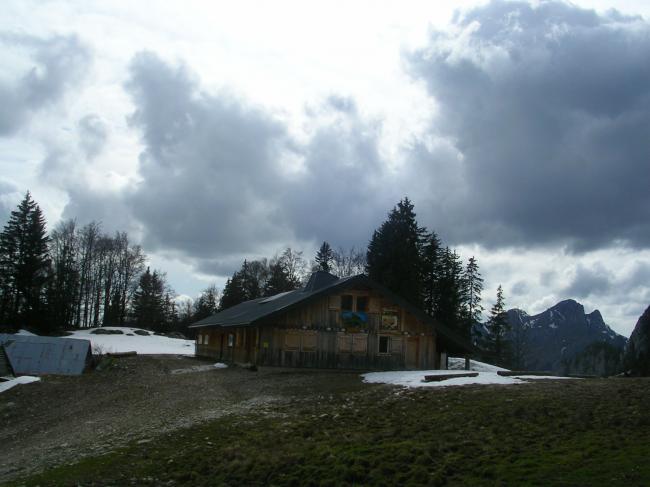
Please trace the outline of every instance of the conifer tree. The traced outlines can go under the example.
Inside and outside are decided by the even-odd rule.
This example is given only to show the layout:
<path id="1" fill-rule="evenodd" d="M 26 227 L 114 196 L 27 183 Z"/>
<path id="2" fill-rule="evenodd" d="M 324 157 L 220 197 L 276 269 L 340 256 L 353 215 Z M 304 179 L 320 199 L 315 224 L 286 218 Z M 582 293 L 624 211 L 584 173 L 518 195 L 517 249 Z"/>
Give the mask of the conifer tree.
<path id="1" fill-rule="evenodd" d="M 418 226 L 413 205 L 406 196 L 393 209 L 389 214 L 387 220 L 374 232 L 368 247 L 367 254 L 366 272 L 370 278 L 381 283 L 400 296 L 416 305 L 421 305 L 421 297 L 420 275 L 421 271 L 420 248 L 421 241 L 424 230 Z"/>
<path id="2" fill-rule="evenodd" d="M 46 223 L 40 208 L 27 192 L 17 209 L 12 211 L 9 220 L 0 236 L 0 321 L 11 326 L 31 326 L 47 332 L 52 323 L 42 315 L 44 308 L 44 289 L 47 279 L 50 262 L 48 250 L 49 238 L 46 233 Z"/>
<path id="3" fill-rule="evenodd" d="M 315 257 L 316 269 L 322 271 L 327 272 L 331 272 L 334 255 L 333 251 L 328 242 L 324 241 L 318 251 Z"/>
<path id="4" fill-rule="evenodd" d="M 242 288 L 244 295 L 244 301 L 255 299 L 261 296 L 262 292 L 262 286 L 253 265 L 249 264 L 248 260 L 245 260 L 239 273 Z"/>
<path id="5" fill-rule="evenodd" d="M 440 263 L 439 284 L 438 288 L 439 296 L 439 302 L 437 312 L 435 316 L 442 323 L 456 330 L 464 337 L 469 338 L 469 333 L 463 321 L 463 317 L 466 313 L 465 308 L 466 301 L 465 294 L 465 288 L 463 284 L 463 269 L 461 260 L 457 253 L 447 246 L 441 253 Z"/>
<path id="6" fill-rule="evenodd" d="M 170 296 L 166 289 L 164 275 L 157 271 L 151 272 L 148 267 L 140 278 L 138 287 L 134 295 L 133 302 L 132 316 L 136 326 L 151 329 L 162 332 L 167 331 L 169 323 L 167 322 L 170 303 Z"/>
<path id="7" fill-rule="evenodd" d="M 194 303 L 192 307 L 192 313 L 191 320 L 197 321 L 217 313 L 219 306 L 219 291 L 214 283 L 202 291 L 202 293 Z"/>
<path id="8" fill-rule="evenodd" d="M 501 285 L 498 286 L 496 301 L 490 311 L 490 316 L 487 323 L 487 335 L 485 347 L 497 365 L 505 366 L 509 365 L 509 358 L 510 348 L 507 338 L 510 327 L 505 308 L 505 302 Z"/>
<path id="9" fill-rule="evenodd" d="M 465 316 L 466 326 L 470 332 L 470 336 L 475 323 L 480 322 L 483 307 L 481 304 L 481 293 L 483 289 L 483 279 L 479 271 L 479 267 L 476 259 L 473 255 L 468 262 L 463 275 L 463 282 L 465 289 L 464 295 L 466 299 L 466 303 L 465 308 L 466 312 Z"/>
<path id="10" fill-rule="evenodd" d="M 421 266 L 421 271 L 420 275 L 422 290 L 422 302 L 423 310 L 432 316 L 438 317 L 440 306 L 440 285 L 442 252 L 440 240 L 434 231 L 424 236 L 422 245 Z"/>
<path id="11" fill-rule="evenodd" d="M 295 283 L 291 281 L 290 277 L 281 262 L 276 261 L 271 263 L 269 271 L 269 276 L 264 288 L 264 296 L 270 296 L 295 289 Z"/>
<path id="12" fill-rule="evenodd" d="M 226 282 L 220 301 L 219 309 L 222 310 L 226 309 L 246 301 L 246 296 L 239 271 L 236 271 Z"/>

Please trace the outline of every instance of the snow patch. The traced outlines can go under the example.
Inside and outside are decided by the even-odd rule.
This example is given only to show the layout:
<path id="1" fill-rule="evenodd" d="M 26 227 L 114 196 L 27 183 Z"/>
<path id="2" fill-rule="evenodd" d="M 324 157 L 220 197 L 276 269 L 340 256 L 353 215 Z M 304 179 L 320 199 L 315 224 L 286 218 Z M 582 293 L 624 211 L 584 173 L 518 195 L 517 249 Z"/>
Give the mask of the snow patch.
<path id="1" fill-rule="evenodd" d="M 185 355 L 194 356 L 195 348 L 195 344 L 193 340 L 188 340 L 165 337 L 151 334 L 147 336 L 138 335 L 134 333 L 139 328 L 121 327 L 103 327 L 100 329 L 111 330 L 120 330 L 124 334 L 112 335 L 104 335 L 92 334 L 93 328 L 73 331 L 67 338 L 90 340 L 92 345 L 93 353 L 121 353 L 134 351 L 140 354 L 164 354 Z"/>
<path id="2" fill-rule="evenodd" d="M 507 371 L 508 369 L 503 368 L 493 365 L 473 360 L 470 360 L 470 371 L 487 372 Z M 465 364 L 465 359 L 463 358 L 449 357 L 448 362 L 448 366 L 449 370 L 464 370 Z"/>
<path id="3" fill-rule="evenodd" d="M 362 374 L 363 381 L 367 383 L 382 383 L 407 387 L 440 387 L 470 385 L 488 385 L 492 384 L 505 385 L 523 384 L 531 380 L 544 379 L 570 379 L 567 377 L 545 376 L 527 376 L 527 375 L 508 377 L 501 376 L 494 372 L 479 372 L 477 377 L 464 377 L 452 378 L 437 382 L 424 382 L 424 377 L 428 375 L 458 375 L 463 374 L 463 371 L 444 370 L 430 370 L 426 371 L 403 371 L 375 372 Z"/>
<path id="4" fill-rule="evenodd" d="M 11 378 L 6 381 L 0 382 L 0 393 L 10 389 L 17 385 L 40 381 L 40 377 L 30 376 L 19 376 L 21 377 Z"/>
<path id="5" fill-rule="evenodd" d="M 36 336 L 35 334 L 23 329 L 21 329 L 16 333 L 15 333 L 16 335 L 27 336 Z"/>
<path id="6" fill-rule="evenodd" d="M 218 369 L 224 369 L 228 367 L 228 365 L 223 363 L 214 363 L 216 364 L 206 365 L 194 366 L 189 368 L 177 369 L 171 371 L 171 374 L 177 375 L 178 374 L 192 373 L 196 372 L 200 372 Z"/>

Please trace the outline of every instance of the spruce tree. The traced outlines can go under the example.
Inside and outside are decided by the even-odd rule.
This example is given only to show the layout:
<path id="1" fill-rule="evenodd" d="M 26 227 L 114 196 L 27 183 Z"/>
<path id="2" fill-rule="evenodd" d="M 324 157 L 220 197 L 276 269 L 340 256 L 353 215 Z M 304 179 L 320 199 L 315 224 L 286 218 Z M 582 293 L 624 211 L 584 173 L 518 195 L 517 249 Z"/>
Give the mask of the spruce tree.
<path id="1" fill-rule="evenodd" d="M 202 292 L 198 299 L 194 302 L 191 319 L 197 321 L 212 315 L 218 311 L 219 303 L 219 293 L 215 284 L 212 284 Z"/>
<path id="2" fill-rule="evenodd" d="M 440 240 L 434 231 L 424 236 L 422 247 L 420 280 L 422 288 L 422 302 L 423 310 L 432 316 L 438 317 L 440 306 L 440 285 L 442 258 L 442 252 Z"/>
<path id="3" fill-rule="evenodd" d="M 262 284 L 259 279 L 258 273 L 255 272 L 255 266 L 250 264 L 245 260 L 239 273 L 241 284 L 244 294 L 244 301 L 255 299 L 261 296 L 262 292 Z"/>
<path id="4" fill-rule="evenodd" d="M 50 263 L 48 248 L 49 239 L 46 232 L 46 223 L 40 207 L 32 200 L 31 195 L 28 191 L 17 209 L 11 212 L 9 220 L 0 236 L 0 320 L 10 326 L 31 326 L 44 332 L 50 331 L 52 324 L 43 313 L 44 309 L 44 287 L 47 280 Z"/>
<path id="5" fill-rule="evenodd" d="M 223 292 L 221 296 L 219 308 L 221 311 L 231 307 L 246 301 L 246 295 L 242 284 L 242 280 L 239 271 L 236 271 L 231 278 L 226 281 Z"/>
<path id="6" fill-rule="evenodd" d="M 372 279 L 381 283 L 400 296 L 416 305 L 421 305 L 421 290 L 420 281 L 421 265 L 420 254 L 421 242 L 424 230 L 418 226 L 413 205 L 406 196 L 389 214 L 387 220 L 374 232 L 367 251 L 366 273 Z"/>
<path id="7" fill-rule="evenodd" d="M 269 277 L 265 284 L 264 291 L 264 296 L 270 296 L 284 292 L 290 291 L 295 289 L 295 283 L 291 280 L 289 275 L 282 263 L 278 261 L 271 263 L 269 274 Z"/>
<path id="8" fill-rule="evenodd" d="M 461 260 L 457 253 L 448 247 L 441 252 L 438 294 L 439 292 L 439 302 L 437 312 L 435 316 L 440 322 L 454 329 L 464 337 L 469 338 L 469 334 L 462 317 L 466 314 L 465 306 L 466 302 L 465 293 L 465 289 L 463 283 L 463 269 Z"/>
<path id="9" fill-rule="evenodd" d="M 481 302 L 481 293 L 483 289 L 483 279 L 480 273 L 478 263 L 473 255 L 468 262 L 463 275 L 463 282 L 465 289 L 464 295 L 466 300 L 466 304 L 465 308 L 466 312 L 465 316 L 466 326 L 469 331 L 470 335 L 475 323 L 480 322 L 483 309 Z"/>
<path id="10" fill-rule="evenodd" d="M 132 316 L 136 326 L 150 329 L 161 332 L 167 331 L 167 317 L 166 308 L 169 304 L 166 299 L 164 276 L 156 271 L 152 272 L 147 268 L 140 278 L 138 287 L 134 295 L 133 301 Z"/>
<path id="11" fill-rule="evenodd" d="M 510 355 L 510 345 L 507 339 L 510 327 L 505 308 L 505 302 L 501 285 L 498 286 L 496 301 L 490 311 L 490 316 L 487 323 L 487 331 L 488 329 L 486 348 L 488 353 L 493 359 L 497 365 L 504 366 L 509 365 Z"/>
<path id="12" fill-rule="evenodd" d="M 315 257 L 316 267 L 317 270 L 326 272 L 330 272 L 331 270 L 334 257 L 334 253 L 331 247 L 328 242 L 324 241 L 318 251 Z"/>

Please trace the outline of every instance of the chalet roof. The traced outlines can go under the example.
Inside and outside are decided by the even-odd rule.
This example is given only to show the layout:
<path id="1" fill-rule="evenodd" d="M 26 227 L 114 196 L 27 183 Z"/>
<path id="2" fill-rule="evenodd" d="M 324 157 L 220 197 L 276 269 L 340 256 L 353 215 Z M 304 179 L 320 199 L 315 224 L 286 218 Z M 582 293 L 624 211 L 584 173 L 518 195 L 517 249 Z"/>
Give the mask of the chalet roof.
<path id="1" fill-rule="evenodd" d="M 287 311 L 316 299 L 357 285 L 364 286 L 376 290 L 417 317 L 423 322 L 434 325 L 437 332 L 446 338 L 462 351 L 470 351 L 471 347 L 465 340 L 447 327 L 437 322 L 430 316 L 383 286 L 362 274 L 340 279 L 333 275 L 323 271 L 318 271 L 313 273 L 304 288 L 279 294 L 273 296 L 251 300 L 236 305 L 203 319 L 191 325 L 189 328 L 238 326 L 259 324 Z"/>
<path id="2" fill-rule="evenodd" d="M 0 334 L 0 347 L 3 347 L 11 367 L 16 375 L 26 374 L 35 375 L 47 374 L 70 375 L 80 375 L 86 367 L 87 361 L 91 353 L 90 340 L 57 337 L 31 336 L 8 334 Z"/>

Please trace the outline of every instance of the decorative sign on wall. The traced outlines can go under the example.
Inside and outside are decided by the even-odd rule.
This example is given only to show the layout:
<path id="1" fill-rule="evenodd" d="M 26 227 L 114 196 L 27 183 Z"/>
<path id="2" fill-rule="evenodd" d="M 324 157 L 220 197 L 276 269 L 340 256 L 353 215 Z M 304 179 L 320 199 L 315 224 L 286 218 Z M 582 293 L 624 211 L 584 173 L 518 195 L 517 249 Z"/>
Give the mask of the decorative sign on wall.
<path id="1" fill-rule="evenodd" d="M 393 308 L 382 308 L 381 330 L 390 331 L 399 331 L 399 315 L 397 310 Z"/>

